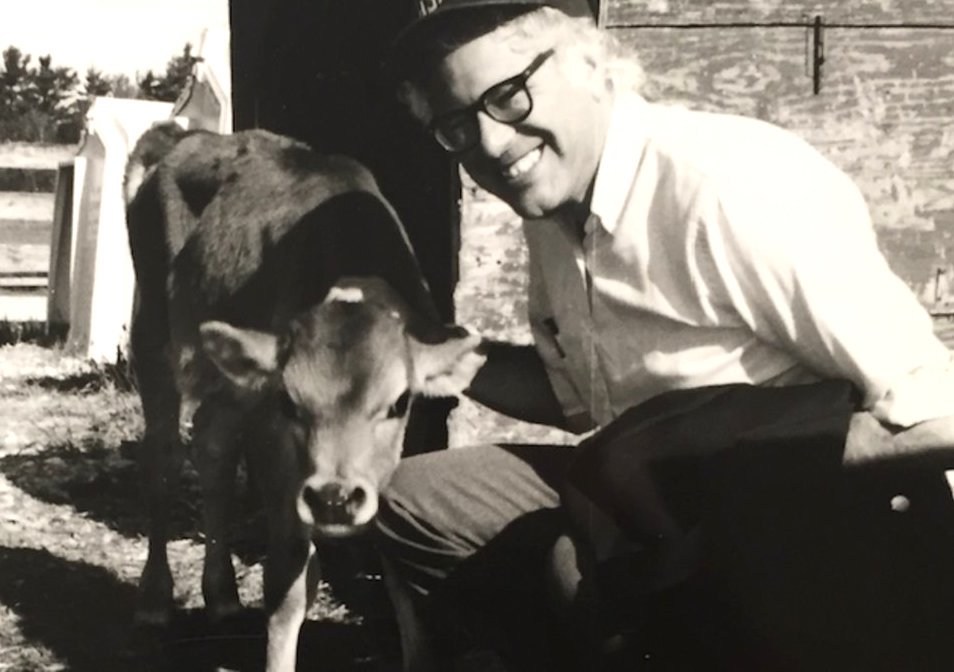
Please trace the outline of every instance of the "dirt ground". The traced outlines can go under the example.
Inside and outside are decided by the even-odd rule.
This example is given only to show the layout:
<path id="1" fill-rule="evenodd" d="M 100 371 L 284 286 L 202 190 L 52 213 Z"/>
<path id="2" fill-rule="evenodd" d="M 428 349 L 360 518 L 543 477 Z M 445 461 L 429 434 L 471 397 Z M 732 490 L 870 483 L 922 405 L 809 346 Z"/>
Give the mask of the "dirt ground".
<path id="1" fill-rule="evenodd" d="M 203 540 L 196 524 L 198 496 L 194 475 L 189 473 L 175 512 L 175 534 L 169 550 L 180 608 L 174 624 L 165 632 L 139 630 L 131 624 L 137 579 L 146 556 L 144 507 L 134 458 L 141 426 L 138 402 L 120 368 L 97 366 L 64 356 L 59 350 L 22 344 L 0 347 L 0 671 L 48 671 L 257 670 L 264 654 L 264 624 L 261 609 L 261 526 L 249 501 L 233 532 L 241 597 L 249 610 L 234 622 L 213 629 L 203 618 L 199 588 Z M 380 671 L 395 669 L 397 643 L 381 583 L 360 543 L 348 551 L 331 549 L 325 555 L 337 599 L 326 582 L 302 632 L 299 669 L 319 669 L 323 672 Z M 351 570 L 355 553 L 362 571 Z"/>

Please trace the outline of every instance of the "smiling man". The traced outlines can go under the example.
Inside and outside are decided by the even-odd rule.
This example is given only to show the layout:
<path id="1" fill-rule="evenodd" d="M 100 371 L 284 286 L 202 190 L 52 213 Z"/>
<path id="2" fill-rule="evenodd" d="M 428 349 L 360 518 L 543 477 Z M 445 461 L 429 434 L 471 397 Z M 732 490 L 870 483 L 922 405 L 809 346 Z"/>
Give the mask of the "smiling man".
<path id="1" fill-rule="evenodd" d="M 477 182 L 521 214 L 530 258 L 529 307 L 534 346 L 487 343 L 487 361 L 467 394 L 512 417 L 580 432 L 596 430 L 579 448 L 483 446 L 410 458 L 399 467 L 382 507 L 379 529 L 382 548 L 428 623 L 446 626 L 468 601 L 493 596 L 492 628 L 526 641 L 526 624 L 538 618 L 518 608 L 544 582 L 559 598 L 553 603 L 580 607 L 590 567 L 622 566 L 633 584 L 630 599 L 644 602 L 718 570 L 716 618 L 702 625 L 681 619 L 681 647 L 666 669 L 777 669 L 830 667 L 833 659 L 858 670 L 907 666 L 912 633 L 846 607 L 843 622 L 817 609 L 829 584 L 861 599 L 871 593 L 859 576 L 877 576 L 903 594 L 909 586 L 904 563 L 865 564 L 884 557 L 888 526 L 870 525 L 869 498 L 891 508 L 871 481 L 856 485 L 846 466 L 897 456 L 949 455 L 954 435 L 954 379 L 950 354 L 934 335 L 930 318 L 880 254 L 864 198 L 846 175 L 800 138 L 765 121 L 654 104 L 639 96 L 641 72 L 636 61 L 594 24 L 586 2 L 525 0 L 446 0 L 436 11 L 411 25 L 397 40 L 389 66 L 409 111 Z M 934 466 L 917 480 L 923 509 L 953 521 L 942 472 Z M 938 601 L 908 589 L 900 613 L 948 613 L 954 601 L 950 585 L 936 584 Z M 569 641 L 591 638 L 575 669 L 597 670 L 601 626 L 583 618 Z M 954 557 L 919 516 L 907 515 L 906 539 L 925 538 L 938 559 Z M 836 625 L 866 620 L 866 637 L 838 638 Z M 557 669 L 538 653 L 519 660 L 524 669 Z M 622 669 L 632 670 L 657 652 L 649 641 Z M 792 618 L 790 603 L 797 595 L 808 611 Z M 909 487 L 892 474 L 890 488 Z M 812 648 L 836 640 L 842 649 Z"/>

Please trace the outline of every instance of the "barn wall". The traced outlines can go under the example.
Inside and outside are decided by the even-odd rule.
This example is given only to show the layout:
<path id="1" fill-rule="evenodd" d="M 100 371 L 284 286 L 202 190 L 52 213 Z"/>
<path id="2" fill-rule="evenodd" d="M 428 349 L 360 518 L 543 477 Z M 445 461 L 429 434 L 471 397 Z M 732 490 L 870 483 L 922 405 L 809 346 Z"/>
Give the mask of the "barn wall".
<path id="1" fill-rule="evenodd" d="M 954 227 L 954 39 L 954 29 L 894 28 L 830 28 L 825 30 L 825 59 L 818 96 L 812 93 L 812 78 L 806 70 L 806 29 L 793 27 L 725 27 L 702 29 L 663 27 L 613 29 L 619 38 L 636 49 L 647 73 L 646 96 L 699 108 L 755 116 L 789 128 L 809 141 L 855 179 L 867 198 L 881 244 L 891 266 L 922 296 L 934 296 L 935 266 L 945 267 L 953 257 L 951 234 Z"/>
<path id="2" fill-rule="evenodd" d="M 951 2 L 947 0 L 819 0 L 812 2 L 789 0 L 603 0 L 606 23 L 609 27 L 631 24 L 728 24 L 740 22 L 802 22 L 806 16 L 823 15 L 828 22 L 850 22 L 866 25 L 887 23 L 892 25 L 918 23 L 925 24 L 937 23 L 954 25 Z"/>

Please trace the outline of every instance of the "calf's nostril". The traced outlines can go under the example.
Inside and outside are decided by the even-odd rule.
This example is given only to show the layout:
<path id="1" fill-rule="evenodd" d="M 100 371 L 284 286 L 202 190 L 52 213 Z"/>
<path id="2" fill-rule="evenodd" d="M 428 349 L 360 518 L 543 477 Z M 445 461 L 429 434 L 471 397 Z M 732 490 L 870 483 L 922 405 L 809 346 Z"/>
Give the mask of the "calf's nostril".
<path id="1" fill-rule="evenodd" d="M 351 492 L 347 499 L 348 507 L 356 510 L 363 506 L 367 502 L 368 498 L 366 490 L 360 486 L 356 486 Z"/>
<path id="2" fill-rule="evenodd" d="M 314 511 L 320 507 L 319 494 L 317 490 L 306 486 L 302 493 L 302 499 L 309 509 Z"/>
<path id="3" fill-rule="evenodd" d="M 315 511 L 339 508 L 344 505 L 347 498 L 346 494 L 341 486 L 337 484 L 327 484 L 317 488 L 305 486 L 302 496 L 306 504 Z"/>
<path id="4" fill-rule="evenodd" d="M 314 521 L 320 525 L 338 525 L 351 526 L 363 524 L 368 518 L 369 507 L 373 508 L 374 492 L 364 485 L 334 482 L 324 484 L 319 487 L 305 485 L 301 495 L 301 500 L 308 508 Z"/>

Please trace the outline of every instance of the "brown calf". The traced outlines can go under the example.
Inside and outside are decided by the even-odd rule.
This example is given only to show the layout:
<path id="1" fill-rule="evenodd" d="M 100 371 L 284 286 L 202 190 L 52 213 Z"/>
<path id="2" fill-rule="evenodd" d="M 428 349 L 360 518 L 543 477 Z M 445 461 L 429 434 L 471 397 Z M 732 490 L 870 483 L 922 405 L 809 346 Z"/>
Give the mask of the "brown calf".
<path id="1" fill-rule="evenodd" d="M 140 454 L 150 514 L 149 555 L 140 582 L 139 620 L 163 624 L 171 615 L 173 587 L 166 552 L 169 504 L 184 456 L 179 434 L 182 401 L 199 405 L 193 417 L 194 454 L 204 495 L 205 562 L 201 587 L 210 616 L 220 619 L 240 609 L 225 531 L 232 499 L 236 464 L 244 448 L 262 490 L 270 531 L 265 576 L 269 670 L 293 671 L 298 631 L 317 579 L 312 535 L 345 536 L 367 524 L 377 511 L 377 497 L 399 459 L 410 403 L 416 394 L 450 396 L 465 388 L 484 358 L 475 352 L 479 338 L 440 324 L 403 230 L 366 169 L 348 158 L 319 156 L 300 143 L 258 130 L 223 136 L 205 132 L 184 132 L 169 123 L 149 130 L 134 148 L 126 174 L 127 223 L 139 289 L 130 342 L 147 427 Z"/>

